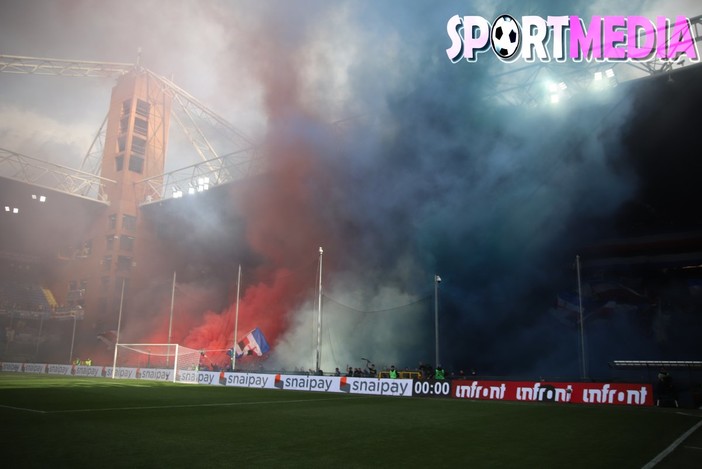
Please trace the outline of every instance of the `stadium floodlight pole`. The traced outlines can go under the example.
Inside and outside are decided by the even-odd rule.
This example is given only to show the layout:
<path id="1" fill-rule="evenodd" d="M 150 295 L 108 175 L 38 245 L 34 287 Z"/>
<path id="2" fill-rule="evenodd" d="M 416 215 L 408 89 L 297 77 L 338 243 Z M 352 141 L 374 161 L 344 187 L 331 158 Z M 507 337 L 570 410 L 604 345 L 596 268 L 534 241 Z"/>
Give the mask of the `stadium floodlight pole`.
<path id="1" fill-rule="evenodd" d="M 116 367 L 118 348 L 119 341 L 120 335 L 122 314 L 123 308 L 123 302 L 125 287 L 126 280 L 124 277 L 123 279 L 121 291 L 119 312 L 117 329 L 115 343 L 115 349 L 113 361 L 112 374 L 112 379 L 115 379 L 116 373 Z"/>
<path id="2" fill-rule="evenodd" d="M 576 254 L 576 263 L 577 277 L 578 289 L 579 311 L 579 325 L 580 343 L 581 365 L 581 374 L 583 379 L 587 379 L 587 368 L 585 352 L 584 333 L 584 322 L 582 298 L 580 263 L 580 256 Z"/>
<path id="3" fill-rule="evenodd" d="M 437 368 L 440 364 L 439 349 L 439 331 L 438 308 L 438 286 L 441 281 L 441 277 L 435 274 L 434 283 L 435 288 L 434 297 L 435 333 L 435 365 Z"/>
<path id="4" fill-rule="evenodd" d="M 317 337 L 316 360 L 316 371 L 319 372 L 321 368 L 320 364 L 321 360 L 321 350 L 322 328 L 322 270 L 323 252 L 323 248 L 319 246 L 319 274 L 318 297 L 318 306 L 317 329 Z"/>
<path id="5" fill-rule="evenodd" d="M 235 371 L 236 361 L 236 350 L 238 331 L 239 304 L 240 298 L 240 291 L 241 269 L 241 263 L 238 267 L 237 284 L 236 304 L 235 311 L 235 324 L 233 341 L 232 354 L 232 371 Z"/>
<path id="6" fill-rule="evenodd" d="M 168 345 L 170 348 L 172 337 L 172 326 L 174 306 L 174 300 L 176 281 L 176 271 L 174 271 L 173 277 L 172 290 L 170 310 L 169 328 L 168 335 Z M 167 354 L 166 361 L 166 366 L 169 366 L 169 357 Z"/>

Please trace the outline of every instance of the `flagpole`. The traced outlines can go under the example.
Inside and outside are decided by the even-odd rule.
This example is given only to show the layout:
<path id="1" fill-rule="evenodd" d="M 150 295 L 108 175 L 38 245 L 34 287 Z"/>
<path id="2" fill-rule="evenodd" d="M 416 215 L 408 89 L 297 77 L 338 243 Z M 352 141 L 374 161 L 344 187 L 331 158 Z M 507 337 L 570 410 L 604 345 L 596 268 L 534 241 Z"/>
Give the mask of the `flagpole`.
<path id="1" fill-rule="evenodd" d="M 72 337 L 69 362 L 72 366 L 73 362 L 74 343 L 75 341 L 76 321 L 77 316 L 76 315 L 76 311 L 74 310 L 72 314 L 73 314 L 73 318 L 74 320 Z"/>
<path id="2" fill-rule="evenodd" d="M 582 292 L 581 283 L 580 260 L 580 256 L 576 254 L 576 264 L 578 288 L 579 312 L 579 325 L 580 343 L 581 365 L 581 376 L 584 380 L 587 376 L 587 368 L 585 352 L 584 335 L 584 319 L 583 315 Z"/>
<path id="3" fill-rule="evenodd" d="M 321 352 L 322 324 L 322 270 L 323 252 L 323 248 L 319 246 L 319 274 L 318 297 L 318 307 L 317 330 L 317 338 L 316 361 L 316 371 L 320 372 Z"/>
<path id="4" fill-rule="evenodd" d="M 44 314 L 42 311 L 40 319 L 40 324 L 37 341 L 36 348 L 35 356 L 35 360 L 38 360 L 39 349 L 43 327 L 43 324 Z"/>
<path id="5" fill-rule="evenodd" d="M 240 290 L 241 268 L 241 263 L 238 267 L 237 286 L 236 302 L 235 315 L 235 323 L 233 343 L 232 352 L 232 371 L 235 371 L 236 361 L 236 345 L 238 333 L 238 327 L 239 305 Z"/>
<path id="6" fill-rule="evenodd" d="M 435 285 L 434 299 L 435 327 L 435 365 L 437 368 L 440 364 L 439 357 L 439 331 L 438 308 L 438 285 L 441 281 L 441 278 L 437 275 L 435 275 L 434 283 Z"/>
<path id="7" fill-rule="evenodd" d="M 120 300 L 120 303 L 118 321 L 117 330 L 115 342 L 115 347 L 113 363 L 112 372 L 112 379 L 114 379 L 116 375 L 116 369 L 117 353 L 119 341 L 121 325 L 122 314 L 123 306 L 123 301 L 125 286 L 125 278 L 123 278 Z"/>
<path id="8" fill-rule="evenodd" d="M 170 308 L 169 330 L 168 333 L 168 352 L 166 356 L 166 366 L 170 365 L 169 364 L 170 348 L 172 337 L 172 326 L 174 307 L 174 300 L 176 281 L 176 271 L 174 271 L 172 287 L 171 303 Z"/>

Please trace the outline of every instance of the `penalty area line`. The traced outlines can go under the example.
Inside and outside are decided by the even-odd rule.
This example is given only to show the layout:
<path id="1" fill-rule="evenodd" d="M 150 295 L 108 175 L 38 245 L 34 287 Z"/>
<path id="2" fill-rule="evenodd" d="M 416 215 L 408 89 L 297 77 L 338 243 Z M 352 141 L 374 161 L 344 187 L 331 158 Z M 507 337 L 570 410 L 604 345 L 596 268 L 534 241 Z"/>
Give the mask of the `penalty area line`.
<path id="1" fill-rule="evenodd" d="M 644 469 L 650 469 L 660 462 L 669 454 L 673 451 L 686 439 L 699 428 L 702 426 L 702 419 L 700 421 L 684 433 L 670 445 L 660 453 L 648 463 L 641 468 Z"/>
<path id="2" fill-rule="evenodd" d="M 97 412 L 123 411 L 138 410 L 154 410 L 167 409 L 190 408 L 217 407 L 229 407 L 251 405 L 278 404 L 316 402 L 355 399 L 366 397 L 367 396 L 360 396 L 358 397 L 346 397 L 311 399 L 288 400 L 268 401 L 240 402 L 221 403 L 187 404 L 174 405 L 154 406 L 136 406 L 126 407 L 104 408 L 76 409 L 72 409 L 49 411 L 35 411 L 38 412 L 51 414 L 62 413 L 74 413 Z"/>
<path id="3" fill-rule="evenodd" d="M 0 408 L 4 408 L 14 410 L 29 412 L 34 413 L 45 414 L 48 412 L 46 411 L 38 410 L 34 409 L 17 407 L 5 405 L 0 404 Z"/>

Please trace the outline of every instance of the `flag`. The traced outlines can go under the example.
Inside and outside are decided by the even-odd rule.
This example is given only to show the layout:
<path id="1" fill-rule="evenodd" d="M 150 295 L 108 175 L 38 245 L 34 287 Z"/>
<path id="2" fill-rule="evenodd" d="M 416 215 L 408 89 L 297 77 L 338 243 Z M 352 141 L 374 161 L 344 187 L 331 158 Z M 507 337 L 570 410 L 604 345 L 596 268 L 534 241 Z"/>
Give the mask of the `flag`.
<path id="1" fill-rule="evenodd" d="M 261 356 L 269 351 L 270 348 L 263 334 L 259 328 L 256 328 L 250 332 L 240 341 L 236 345 L 236 358 L 244 356 L 251 355 Z"/>
<path id="2" fill-rule="evenodd" d="M 108 349 L 113 349 L 115 345 L 117 338 L 117 330 L 111 330 L 107 331 L 101 333 L 97 335 L 97 339 L 101 341 L 106 345 Z"/>
<path id="3" fill-rule="evenodd" d="M 646 300 L 646 295 L 631 288 L 620 282 L 597 281 L 591 283 L 590 287 L 592 295 L 596 300 L 603 302 L 614 301 L 618 303 L 623 303 L 636 304 Z"/>
<path id="4" fill-rule="evenodd" d="M 618 303 L 615 301 L 607 301 L 594 311 L 594 313 L 602 314 L 606 315 L 615 314 L 625 314 L 638 311 L 640 309 L 635 305 L 628 304 L 622 303 Z"/>
<path id="5" fill-rule="evenodd" d="M 557 299 L 557 307 L 559 310 L 563 310 L 576 313 L 580 312 L 579 300 L 576 294 L 569 293 L 566 292 L 558 294 Z M 584 306 L 582 310 L 585 310 Z"/>

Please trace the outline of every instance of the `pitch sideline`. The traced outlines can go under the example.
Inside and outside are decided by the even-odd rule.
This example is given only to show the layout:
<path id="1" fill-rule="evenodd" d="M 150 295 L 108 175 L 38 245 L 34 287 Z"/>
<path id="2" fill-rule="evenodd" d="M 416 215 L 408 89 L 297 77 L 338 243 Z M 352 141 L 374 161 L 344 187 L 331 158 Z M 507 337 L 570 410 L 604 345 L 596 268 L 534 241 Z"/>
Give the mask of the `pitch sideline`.
<path id="1" fill-rule="evenodd" d="M 668 455 L 673 451 L 686 439 L 692 434 L 699 428 L 702 427 L 702 419 L 700 421 L 684 433 L 660 453 L 645 465 L 641 469 L 650 469 L 654 467 L 664 459 Z"/>
<path id="2" fill-rule="evenodd" d="M 45 414 L 49 412 L 45 411 L 39 410 L 34 409 L 17 407 L 0 404 L 0 408 L 4 408 L 14 410 L 36 413 Z"/>

